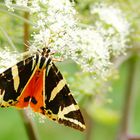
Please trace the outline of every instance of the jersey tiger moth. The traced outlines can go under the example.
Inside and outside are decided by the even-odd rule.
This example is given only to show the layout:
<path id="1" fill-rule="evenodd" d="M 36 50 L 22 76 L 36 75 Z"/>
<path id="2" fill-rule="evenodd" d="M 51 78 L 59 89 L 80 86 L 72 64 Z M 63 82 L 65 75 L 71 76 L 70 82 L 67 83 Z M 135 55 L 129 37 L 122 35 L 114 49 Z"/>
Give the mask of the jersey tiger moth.
<path id="1" fill-rule="evenodd" d="M 50 55 L 50 50 L 47 48 L 43 48 L 42 52 L 38 52 L 22 61 L 21 61 L 12 67 L 0 74 L 0 105 L 1 107 L 5 107 L 14 106 L 21 109 L 30 106 L 34 112 L 38 112 L 44 115 L 50 119 L 57 122 L 61 123 L 67 126 L 72 127 L 81 131 L 85 130 L 85 124 L 79 108 L 72 95 L 67 85 L 60 72 L 55 65 Z"/>

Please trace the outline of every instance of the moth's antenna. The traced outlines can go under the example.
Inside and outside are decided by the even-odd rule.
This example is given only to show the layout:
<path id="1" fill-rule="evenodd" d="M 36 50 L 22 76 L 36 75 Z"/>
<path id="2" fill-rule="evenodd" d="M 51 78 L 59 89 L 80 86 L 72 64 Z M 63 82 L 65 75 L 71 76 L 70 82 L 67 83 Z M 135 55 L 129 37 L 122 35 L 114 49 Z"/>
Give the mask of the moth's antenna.
<path id="1" fill-rule="evenodd" d="M 31 44 L 28 40 L 26 44 L 25 42 L 24 44 L 27 48 L 29 51 L 29 47 L 31 46 Z"/>

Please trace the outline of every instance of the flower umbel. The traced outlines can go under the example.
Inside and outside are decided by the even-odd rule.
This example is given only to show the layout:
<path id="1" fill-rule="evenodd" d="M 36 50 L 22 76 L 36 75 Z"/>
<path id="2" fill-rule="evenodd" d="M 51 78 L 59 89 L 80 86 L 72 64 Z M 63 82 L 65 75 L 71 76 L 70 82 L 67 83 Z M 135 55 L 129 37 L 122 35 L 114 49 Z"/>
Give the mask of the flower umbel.
<path id="1" fill-rule="evenodd" d="M 121 10 L 117 7 L 112 5 L 101 4 L 97 4 L 92 7 L 91 8 L 91 13 L 93 14 L 97 14 L 99 17 L 98 21 L 96 21 L 95 25 L 97 30 L 101 30 L 101 27 L 102 29 L 105 25 L 109 28 L 104 28 L 104 33 L 102 33 L 107 35 L 106 39 L 108 42 L 109 51 L 111 52 L 111 55 L 115 56 L 115 57 L 121 54 L 121 53 L 125 53 L 126 49 L 130 47 L 127 43 L 128 43 L 129 39 L 128 38 L 129 35 L 131 30 L 130 29 L 130 23 L 126 20 L 125 16 Z"/>
<path id="2" fill-rule="evenodd" d="M 106 78 L 110 69 L 112 65 L 111 60 L 112 56 L 115 57 L 125 52 L 125 51 L 129 46 L 127 45 L 130 28 L 130 24 L 128 22 L 120 9 L 113 6 L 109 6 L 104 4 L 97 4 L 91 8 L 91 14 L 97 14 L 99 18 L 93 25 L 82 25 L 76 17 L 77 13 L 72 4 L 69 0 L 47 0 L 49 1 L 41 0 L 32 0 L 29 4 L 27 0 L 23 6 L 27 6 L 35 20 L 33 21 L 35 26 L 33 27 L 37 30 L 32 34 L 33 40 L 30 47 L 30 51 L 35 51 L 40 48 L 47 47 L 53 50 L 57 50 L 59 52 L 60 56 L 65 58 L 69 58 L 73 60 L 78 64 L 79 64 L 84 71 L 93 73 L 96 77 Z M 15 3 L 21 5 L 23 1 L 21 0 Z M 6 0 L 10 3 L 11 6 L 11 1 Z"/>

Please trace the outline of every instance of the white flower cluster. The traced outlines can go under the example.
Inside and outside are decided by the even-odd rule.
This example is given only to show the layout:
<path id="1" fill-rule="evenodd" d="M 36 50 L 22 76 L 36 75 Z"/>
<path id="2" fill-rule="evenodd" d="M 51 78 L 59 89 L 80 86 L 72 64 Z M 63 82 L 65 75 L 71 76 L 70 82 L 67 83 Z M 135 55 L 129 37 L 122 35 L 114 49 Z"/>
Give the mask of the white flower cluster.
<path id="1" fill-rule="evenodd" d="M 35 50 L 39 48 L 48 47 L 56 51 L 56 50 L 65 58 L 71 58 L 77 63 L 86 71 L 91 72 L 98 76 L 106 77 L 111 63 L 110 58 L 117 55 L 117 56 L 122 53 L 128 48 L 127 43 L 128 40 L 127 37 L 129 34 L 130 28 L 129 24 L 120 10 L 112 6 L 102 5 L 97 5 L 91 8 L 91 14 L 99 14 L 99 19 L 94 25 L 90 26 L 82 26 L 76 18 L 76 12 L 74 8 L 72 3 L 68 0 L 32 0 L 29 5 L 26 1 L 20 0 L 16 0 L 17 5 L 22 5 L 23 2 L 25 7 L 26 4 L 30 10 L 32 15 L 35 16 L 34 20 L 36 32 L 32 34 L 34 39 L 30 48 L 30 51 Z M 8 0 L 4 0 L 8 2 L 7 3 L 12 1 Z"/>
<path id="2" fill-rule="evenodd" d="M 12 0 L 5 0 L 5 4 L 10 10 L 11 8 L 12 3 L 13 5 Z"/>
<path id="3" fill-rule="evenodd" d="M 32 0 L 31 12 L 36 16 L 37 16 L 35 23 L 35 28 L 39 30 L 33 34 L 34 41 L 31 47 L 31 51 L 32 49 L 32 47 L 38 48 L 39 47 L 46 47 L 46 46 L 51 48 L 55 46 L 55 41 L 56 43 L 58 39 L 63 37 L 63 35 L 67 32 L 68 28 L 70 29 L 74 28 L 75 24 L 76 20 L 75 22 L 74 16 L 76 13 L 75 9 L 74 9 L 69 1 L 65 0 L 59 0 L 61 1 L 55 0 L 50 0 L 46 1 L 40 0 L 42 1 L 36 1 L 35 4 Z M 60 42 L 61 44 L 63 43 L 61 42 Z M 42 6 L 43 4 L 43 8 Z"/>
<path id="4" fill-rule="evenodd" d="M 128 37 L 131 31 L 130 30 L 130 23 L 126 20 L 125 16 L 122 11 L 118 8 L 114 6 L 111 5 L 109 6 L 105 4 L 95 4 L 91 9 L 91 13 L 94 14 L 98 14 L 99 18 L 99 19 L 95 24 L 97 30 L 102 30 L 103 26 L 107 25 L 107 28 L 104 27 L 104 31 L 102 33 L 107 36 L 106 38 L 108 42 L 108 45 L 109 49 L 113 56 L 117 56 L 121 54 L 121 53 L 125 53 L 126 49 L 130 47 L 127 43 L 128 43 L 129 40 Z"/>
<path id="5" fill-rule="evenodd" d="M 35 50 L 35 48 L 47 46 L 54 50 L 56 50 L 65 58 L 70 58 L 80 65 L 83 70 L 85 71 L 92 72 L 96 75 L 100 75 L 104 76 L 106 74 L 107 70 L 107 69 L 110 65 L 109 58 L 109 53 L 107 47 L 108 47 L 105 41 L 104 40 L 104 36 L 101 35 L 100 31 L 96 30 L 95 27 L 82 27 L 78 26 L 78 22 L 75 17 L 76 13 L 76 12 L 72 5 L 69 1 L 63 0 L 59 1 L 55 0 L 48 0 L 47 5 L 42 11 L 38 10 L 43 8 L 39 7 L 41 8 L 36 8 L 38 13 L 37 23 L 36 27 L 40 31 L 32 36 L 34 37 L 34 41 L 31 47 L 30 46 L 31 50 Z"/>
<path id="6" fill-rule="evenodd" d="M 54 48 L 56 48 L 60 53 L 62 50 L 62 55 L 64 56 L 72 59 L 82 67 L 84 71 L 92 72 L 98 75 L 102 75 L 102 77 L 105 73 L 103 72 L 106 72 L 106 68 L 110 66 L 109 57 L 109 52 L 108 52 L 106 47 L 107 47 L 104 41 L 99 32 L 98 32 L 92 28 L 88 28 L 84 29 L 80 28 L 75 28 L 74 30 L 72 29 L 67 31 L 67 32 L 63 37 L 58 39 L 55 44 Z"/>
<path id="7" fill-rule="evenodd" d="M 13 4 L 13 0 L 3 0 L 5 1 L 5 5 L 11 10 L 14 11 L 14 6 L 12 5 L 22 6 L 26 7 L 28 4 L 28 0 L 18 0 L 14 1 L 14 2 Z"/>

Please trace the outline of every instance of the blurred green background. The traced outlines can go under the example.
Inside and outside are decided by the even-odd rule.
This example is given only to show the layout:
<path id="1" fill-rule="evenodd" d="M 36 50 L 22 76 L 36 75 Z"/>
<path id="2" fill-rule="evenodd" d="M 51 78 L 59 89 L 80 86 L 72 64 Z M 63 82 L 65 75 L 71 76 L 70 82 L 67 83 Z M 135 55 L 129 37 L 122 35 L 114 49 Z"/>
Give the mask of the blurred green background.
<path id="1" fill-rule="evenodd" d="M 122 117 L 124 113 L 124 104 L 127 97 L 126 92 L 130 82 L 133 87 L 133 93 L 131 96 L 132 103 L 129 116 L 130 118 L 128 128 L 129 133 L 137 135 L 140 134 L 140 85 L 140 57 L 139 53 L 140 51 L 136 51 L 139 46 L 140 37 L 139 36 L 140 31 L 139 26 L 140 17 L 139 10 L 140 4 L 139 0 L 121 0 L 115 1 L 107 0 L 103 2 L 106 2 L 111 4 L 115 2 L 118 4 L 126 14 L 131 23 L 134 30 L 130 37 L 132 40 L 132 46 L 137 49 L 131 50 L 133 57 L 123 62 L 119 68 L 119 75 L 117 79 L 111 81 L 111 85 L 112 89 L 107 94 L 103 95 L 106 101 L 111 101 L 106 103 L 103 107 L 99 108 L 93 116 L 88 114 L 84 113 L 86 109 L 91 108 L 94 110 L 94 105 L 90 104 L 91 95 L 77 94 L 74 95 L 83 110 L 83 114 L 85 119 L 87 123 L 88 130 L 83 133 L 61 125 L 55 123 L 46 119 L 44 123 L 40 123 L 37 119 L 33 120 L 36 130 L 39 135 L 40 140 L 61 140 L 65 139 L 70 140 L 113 140 L 117 139 L 118 135 L 120 134 L 122 122 Z M 16 11 L 11 15 L 7 10 L 2 1 L 0 1 L 0 27 L 5 30 L 0 30 L 0 47 L 8 46 L 7 38 L 5 37 L 4 32 L 8 34 L 8 35 L 17 47 L 18 51 L 23 52 L 23 22 L 17 15 L 23 16 L 23 11 Z M 26 130 L 20 111 L 16 109 L 11 107 L 12 108 L 0 108 L 0 140 L 29 140 Z M 69 60 L 58 65 L 59 69 L 61 70 L 73 91 L 77 91 L 76 86 L 73 86 L 81 84 L 78 77 L 75 76 L 80 70 L 78 66 L 72 61 Z M 76 7 L 80 14 L 80 17 L 83 22 L 88 24 L 93 22 L 93 17 L 89 13 L 89 7 L 93 4 L 97 2 L 102 2 L 97 0 L 76 0 Z M 133 81 L 128 81 L 132 78 L 129 78 L 131 74 L 133 74 Z M 132 65 L 133 69 L 133 73 L 130 71 Z M 131 64 L 135 62 L 135 66 Z M 134 58 L 134 61 L 130 60 Z M 79 92 L 83 92 L 80 89 Z"/>

